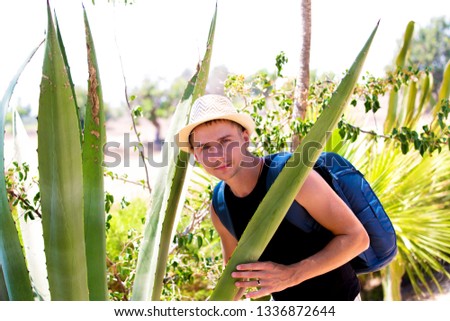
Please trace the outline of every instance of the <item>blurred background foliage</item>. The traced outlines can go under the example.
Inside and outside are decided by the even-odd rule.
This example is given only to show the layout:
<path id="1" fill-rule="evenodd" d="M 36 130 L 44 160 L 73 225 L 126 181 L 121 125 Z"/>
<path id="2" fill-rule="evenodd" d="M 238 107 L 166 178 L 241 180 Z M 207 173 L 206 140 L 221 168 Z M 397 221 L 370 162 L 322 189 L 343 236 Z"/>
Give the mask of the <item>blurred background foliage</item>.
<path id="1" fill-rule="evenodd" d="M 417 67 L 421 70 L 429 69 L 433 76 L 435 83 L 434 92 L 436 93 L 442 82 L 444 70 L 450 56 L 450 18 L 447 16 L 433 18 L 425 27 L 419 29 L 413 38 L 411 45 L 410 64 Z"/>

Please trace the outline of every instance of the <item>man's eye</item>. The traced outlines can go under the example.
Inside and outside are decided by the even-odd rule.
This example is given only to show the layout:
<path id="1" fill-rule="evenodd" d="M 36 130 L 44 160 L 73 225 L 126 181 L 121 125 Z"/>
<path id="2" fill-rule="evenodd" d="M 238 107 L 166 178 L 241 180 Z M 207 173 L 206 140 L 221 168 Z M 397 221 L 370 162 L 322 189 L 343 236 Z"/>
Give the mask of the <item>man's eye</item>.
<path id="1" fill-rule="evenodd" d="M 217 150 L 217 146 L 215 145 L 207 145 L 203 146 L 203 151 L 206 151 L 211 152 Z"/>

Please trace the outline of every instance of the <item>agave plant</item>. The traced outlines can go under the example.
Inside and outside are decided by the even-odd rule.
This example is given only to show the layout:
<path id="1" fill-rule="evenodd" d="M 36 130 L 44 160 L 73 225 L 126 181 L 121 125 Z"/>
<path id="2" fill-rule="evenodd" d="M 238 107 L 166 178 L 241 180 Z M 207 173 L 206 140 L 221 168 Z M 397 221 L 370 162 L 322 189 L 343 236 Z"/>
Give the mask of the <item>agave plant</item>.
<path id="1" fill-rule="evenodd" d="M 47 1 L 48 25 L 39 103 L 38 130 L 39 189 L 42 213 L 42 226 L 49 288 L 52 300 L 108 300 L 108 292 L 106 279 L 105 220 L 105 207 L 103 179 L 103 147 L 105 140 L 104 115 L 101 85 L 95 50 L 86 12 L 84 11 L 88 68 L 88 99 L 84 127 L 80 123 L 79 109 L 76 102 L 70 70 L 57 20 L 53 22 L 50 5 Z M 34 295 L 27 268 L 33 268 L 25 260 L 6 194 L 5 176 L 1 175 L 0 186 L 0 289 L 2 299 L 19 300 L 34 300 Z M 154 226 L 160 229 L 157 233 L 146 231 L 143 240 L 151 240 L 157 249 L 159 244 L 159 236 L 167 246 L 172 231 L 169 222 L 174 220 L 178 202 L 181 198 L 183 182 L 189 157 L 185 152 L 173 157 L 177 166 L 171 166 L 169 173 L 163 173 L 161 177 L 167 177 L 168 182 L 160 181 L 160 193 L 155 193 L 153 205 L 158 218 L 161 212 L 161 220 Z M 174 131 L 186 122 L 185 116 L 193 97 L 200 95 L 204 92 L 209 69 L 216 14 L 214 14 L 206 55 L 197 73 L 189 83 L 179 107 L 178 115 L 173 122 Z M 1 104 L 1 124 L 3 133 L 5 114 L 15 84 L 23 68 L 17 73 Z M 147 288 L 148 283 L 144 283 L 141 293 L 160 292 L 161 286 L 154 273 L 150 277 L 156 286 Z M 146 254 L 149 250 L 144 247 L 140 267 L 157 266 L 154 261 L 146 261 Z M 168 249 L 163 246 L 156 257 L 164 268 Z M 3 145 L 1 145 L 1 164 L 3 168 Z M 138 277 L 144 276 L 146 272 L 138 273 Z M 166 230 L 161 226 L 163 220 Z M 165 268 L 160 269 L 164 274 Z"/>
<path id="2" fill-rule="evenodd" d="M 101 227 L 96 234 L 101 236 L 98 244 L 102 245 L 101 238 L 104 234 L 104 212 L 101 208 L 83 210 L 84 202 L 83 191 L 88 188 L 83 185 L 81 146 L 84 140 L 89 141 L 87 136 L 81 134 L 78 110 L 74 96 L 73 86 L 61 37 L 53 22 L 49 3 L 47 3 L 48 25 L 41 89 L 38 128 L 39 164 L 39 185 L 43 217 L 42 221 L 49 286 L 53 300 L 88 300 L 90 294 L 92 299 L 106 299 L 106 274 L 103 269 L 97 269 L 104 278 L 96 276 L 96 284 L 100 284 L 101 294 L 92 287 L 88 289 L 88 271 L 85 245 L 84 222 L 89 220 L 84 218 L 83 214 L 96 216 Z M 90 127 L 90 134 L 96 137 L 97 141 L 90 141 L 92 152 L 84 151 L 83 156 L 95 158 L 96 165 L 85 162 L 85 167 L 101 169 L 104 134 L 101 129 L 103 125 L 101 90 L 93 45 L 88 22 L 85 13 L 86 42 L 89 49 L 88 62 L 90 69 L 89 89 L 91 87 L 89 98 L 92 103 L 86 119 L 91 118 L 98 128 Z M 103 179 L 95 179 L 99 182 L 91 193 L 95 196 L 92 200 L 86 199 L 86 204 L 90 203 L 97 195 L 97 203 L 103 205 Z M 93 259 L 104 263 L 101 253 L 93 246 Z M 21 291 L 33 299 L 32 287 L 28 286 Z M 21 281 L 24 285 L 29 284 L 29 276 L 21 274 Z M 20 288 L 11 286 L 6 293 L 11 293 Z M 89 227 L 94 229 L 99 226 L 90 222 Z M 19 299 L 13 296 L 9 299 Z M 92 153 L 98 153 L 94 157 Z M 1 253 L 6 253 L 7 249 Z"/>

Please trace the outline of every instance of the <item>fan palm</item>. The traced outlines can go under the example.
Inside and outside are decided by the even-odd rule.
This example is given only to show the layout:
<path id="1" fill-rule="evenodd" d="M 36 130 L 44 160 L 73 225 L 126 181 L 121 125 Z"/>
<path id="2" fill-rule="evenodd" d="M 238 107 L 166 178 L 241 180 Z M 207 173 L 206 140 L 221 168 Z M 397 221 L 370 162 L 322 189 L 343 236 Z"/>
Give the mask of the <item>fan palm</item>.
<path id="1" fill-rule="evenodd" d="M 380 199 L 393 224 L 396 231 L 399 251 L 395 260 L 382 273 L 385 299 L 401 300 L 400 290 L 401 278 L 406 273 L 416 293 L 420 295 L 426 292 L 432 293 L 430 283 L 434 283 L 439 290 L 439 282 L 435 276 L 437 271 L 450 278 L 450 274 L 445 268 L 445 262 L 450 264 L 450 217 L 449 213 L 450 205 L 450 153 L 444 151 L 438 154 L 420 156 L 418 151 L 411 151 L 405 155 L 391 142 L 375 142 L 366 137 L 352 144 L 335 144 L 339 147 L 334 149 L 347 158 L 363 173 Z M 334 135 L 333 140 L 337 142 Z"/>

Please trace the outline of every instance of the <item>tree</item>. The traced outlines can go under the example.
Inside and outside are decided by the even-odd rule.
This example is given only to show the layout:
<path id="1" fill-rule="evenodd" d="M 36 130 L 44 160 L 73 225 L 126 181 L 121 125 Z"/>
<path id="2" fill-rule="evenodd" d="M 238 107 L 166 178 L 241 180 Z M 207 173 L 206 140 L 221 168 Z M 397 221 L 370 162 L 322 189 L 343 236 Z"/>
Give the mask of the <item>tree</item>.
<path id="1" fill-rule="evenodd" d="M 228 68 L 224 65 L 219 65 L 221 66 L 216 66 L 211 72 L 208 83 L 206 88 L 206 92 L 209 94 L 218 94 L 223 95 L 224 93 L 224 84 L 226 80 L 229 73 Z"/>
<path id="2" fill-rule="evenodd" d="M 301 46 L 300 65 L 295 91 L 293 115 L 294 119 L 299 118 L 304 119 L 306 113 L 310 74 L 309 73 L 310 50 L 311 44 L 311 0 L 301 0 L 302 18 L 302 29 L 303 33 L 301 38 L 302 42 Z M 299 143 L 299 138 L 297 134 L 293 138 L 293 149 L 295 149 Z"/>
<path id="3" fill-rule="evenodd" d="M 418 30 L 417 35 L 412 39 L 410 61 L 412 65 L 417 65 L 422 70 L 426 68 L 430 68 L 435 82 L 434 91 L 438 91 L 442 82 L 443 72 L 446 65 L 450 58 L 450 18 L 444 16 L 436 18 L 433 18 L 428 25 Z"/>
<path id="4" fill-rule="evenodd" d="M 150 120 L 155 127 L 156 131 L 154 141 L 156 146 L 160 146 L 163 140 L 161 136 L 161 125 L 158 119 L 167 118 L 172 115 L 179 100 L 188 81 L 188 75 L 190 71 L 187 70 L 174 80 L 168 88 L 161 88 L 159 81 L 153 81 L 148 79 L 144 81 L 141 88 L 135 90 L 134 93 L 138 106 L 135 112 L 135 116 L 142 116 Z"/>

